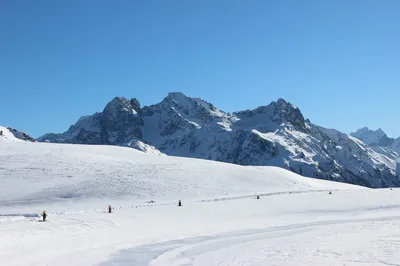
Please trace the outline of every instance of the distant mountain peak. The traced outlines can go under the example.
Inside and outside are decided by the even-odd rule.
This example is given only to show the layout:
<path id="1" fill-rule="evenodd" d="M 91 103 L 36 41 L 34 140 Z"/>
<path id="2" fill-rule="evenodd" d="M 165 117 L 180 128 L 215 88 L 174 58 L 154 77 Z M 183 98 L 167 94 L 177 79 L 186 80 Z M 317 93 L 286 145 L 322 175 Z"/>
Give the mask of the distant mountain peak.
<path id="1" fill-rule="evenodd" d="M 381 145 L 385 144 L 388 140 L 389 139 L 384 131 L 380 128 L 376 130 L 369 129 L 368 127 L 364 127 L 350 134 L 350 135 L 357 138 L 363 142 L 368 145 L 378 144 Z"/>
<path id="2" fill-rule="evenodd" d="M 291 124 L 299 129 L 306 130 L 305 119 L 301 112 L 299 108 L 287 101 L 282 98 L 280 98 L 275 102 L 272 103 L 276 106 L 274 112 L 275 116 L 281 117 Z"/>
<path id="3" fill-rule="evenodd" d="M 130 114 L 136 115 L 140 110 L 138 110 L 138 108 L 140 109 L 140 102 L 135 99 L 129 100 L 128 98 L 122 97 L 115 97 L 107 104 L 103 111 L 103 113 L 107 114 L 109 116 L 113 117 L 117 119 L 121 112 L 126 112 Z"/>
<path id="4" fill-rule="evenodd" d="M 276 101 L 277 104 L 280 105 L 285 105 L 289 104 L 289 102 L 282 98 L 278 98 Z"/>
<path id="5" fill-rule="evenodd" d="M 167 96 L 168 97 L 183 97 L 187 98 L 189 97 L 184 94 L 185 93 L 179 92 L 169 92 Z"/>

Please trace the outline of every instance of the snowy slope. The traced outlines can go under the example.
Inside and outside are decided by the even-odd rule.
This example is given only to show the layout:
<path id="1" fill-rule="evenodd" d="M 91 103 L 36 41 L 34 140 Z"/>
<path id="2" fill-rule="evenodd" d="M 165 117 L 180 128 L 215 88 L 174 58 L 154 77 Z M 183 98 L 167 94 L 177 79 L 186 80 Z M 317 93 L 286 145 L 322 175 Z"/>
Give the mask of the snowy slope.
<path id="1" fill-rule="evenodd" d="M 111 146 L 66 145 L 38 143 L 34 144 L 6 142 L 0 149 L 0 162 L 7 162 L 0 168 L 1 186 L 0 201 L 5 205 L 55 202 L 73 202 L 84 199 L 115 198 L 115 199 L 127 197 L 138 200 L 150 200 L 154 197 L 163 198 L 204 198 L 228 194 L 250 194 L 266 192 L 319 189 L 347 188 L 352 186 L 339 183 L 334 183 L 308 178 L 304 178 L 283 169 L 272 167 L 247 167 L 210 161 L 181 158 L 141 152 L 133 149 Z"/>
<path id="2" fill-rule="evenodd" d="M 56 265 L 60 266 L 100 265 L 104 266 L 129 265 L 173 266 L 192 265 L 198 266 L 233 265 L 396 265 L 400 259 L 398 250 L 400 239 L 400 189 L 374 190 L 351 185 L 302 177 L 286 170 L 274 167 L 242 166 L 217 162 L 144 153 L 133 149 L 109 146 L 69 145 L 3 141 L 0 150 L 0 225 L 0 262 L 5 265 Z M 41 222 L 38 215 L 45 208 L 48 214 L 48 222 Z M 114 207 L 112 215 L 105 212 L 109 203 Z M 175 207 L 178 199 L 182 199 L 183 207 Z M 256 194 L 262 195 L 259 200 L 254 199 Z"/>

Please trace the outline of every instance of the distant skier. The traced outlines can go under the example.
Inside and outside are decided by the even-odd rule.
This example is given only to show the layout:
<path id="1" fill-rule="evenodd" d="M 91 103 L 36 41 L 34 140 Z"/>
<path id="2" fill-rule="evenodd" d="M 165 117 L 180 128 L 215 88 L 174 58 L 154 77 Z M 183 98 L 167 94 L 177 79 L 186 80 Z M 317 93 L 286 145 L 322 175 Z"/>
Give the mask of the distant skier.
<path id="1" fill-rule="evenodd" d="M 0 131 L 0 136 L 3 136 L 3 131 Z"/>
<path id="2" fill-rule="evenodd" d="M 47 215 L 45 209 L 42 214 L 43 220 L 43 221 L 47 221 L 46 220 Z"/>
<path id="3" fill-rule="evenodd" d="M 257 199 L 260 199 L 260 197 L 261 196 L 257 195 Z"/>
<path id="4" fill-rule="evenodd" d="M 330 195 L 333 193 L 330 191 L 329 194 Z"/>
<path id="5" fill-rule="evenodd" d="M 178 206 L 182 206 L 181 201 L 180 199 L 178 202 Z"/>
<path id="6" fill-rule="evenodd" d="M 113 212 L 112 211 L 112 206 L 110 204 L 108 207 L 109 213 Z"/>

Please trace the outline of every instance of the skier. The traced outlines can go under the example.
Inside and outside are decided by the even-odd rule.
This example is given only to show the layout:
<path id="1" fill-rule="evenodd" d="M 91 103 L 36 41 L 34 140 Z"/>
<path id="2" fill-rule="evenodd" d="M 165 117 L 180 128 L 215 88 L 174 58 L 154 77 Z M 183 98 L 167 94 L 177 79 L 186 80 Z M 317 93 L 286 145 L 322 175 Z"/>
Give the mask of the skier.
<path id="1" fill-rule="evenodd" d="M 43 218 L 43 221 L 47 221 L 46 220 L 47 215 L 45 209 L 42 214 Z"/>
<path id="2" fill-rule="evenodd" d="M 178 202 L 178 206 L 182 206 L 181 201 L 180 199 Z"/>
<path id="3" fill-rule="evenodd" d="M 112 206 L 110 204 L 108 208 L 109 212 L 110 214 L 112 211 Z"/>
<path id="4" fill-rule="evenodd" d="M 260 197 L 261 196 L 257 195 L 257 199 L 260 199 Z"/>
<path id="5" fill-rule="evenodd" d="M 3 131 L 0 131 L 0 136 L 3 136 Z"/>

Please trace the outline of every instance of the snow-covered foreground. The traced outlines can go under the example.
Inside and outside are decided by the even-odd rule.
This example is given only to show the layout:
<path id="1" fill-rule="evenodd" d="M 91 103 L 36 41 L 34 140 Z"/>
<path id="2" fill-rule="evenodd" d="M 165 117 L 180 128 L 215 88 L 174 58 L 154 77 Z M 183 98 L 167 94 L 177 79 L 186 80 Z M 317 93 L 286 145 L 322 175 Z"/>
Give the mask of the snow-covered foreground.
<path id="1" fill-rule="evenodd" d="M 398 265 L 400 258 L 400 190 L 374 190 L 343 184 L 305 178 L 279 168 L 267 167 L 246 167 L 207 161 L 146 154 L 126 148 L 98 146 L 62 145 L 0 141 L 0 265 L 164 265 L 358 265 Z M 45 208 L 48 214 L 48 222 L 40 222 L 39 214 Z M 109 203 L 115 208 L 111 214 L 106 212 Z M 183 207 L 176 207 L 178 199 L 182 200 Z M 259 200 L 255 199 L 256 194 L 262 195 Z"/>

